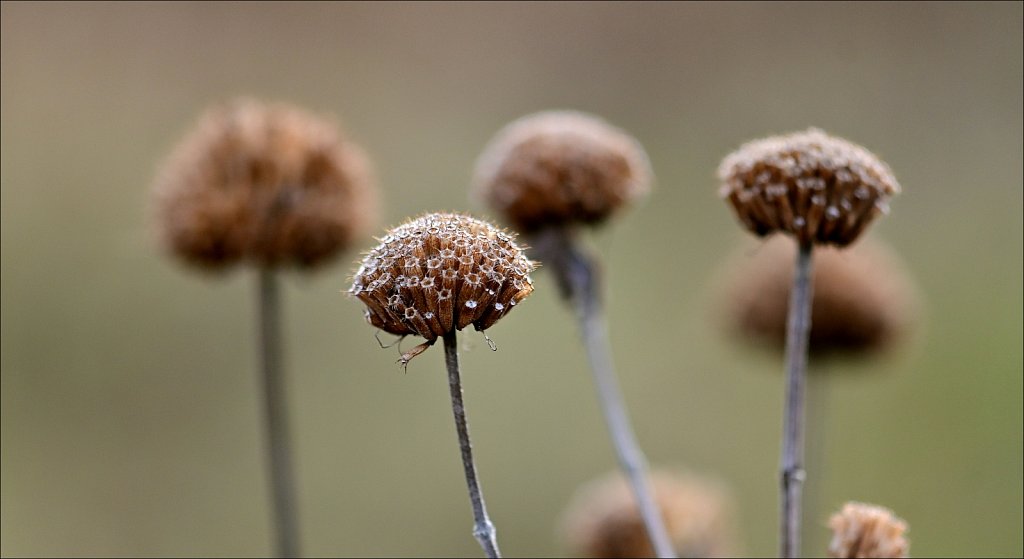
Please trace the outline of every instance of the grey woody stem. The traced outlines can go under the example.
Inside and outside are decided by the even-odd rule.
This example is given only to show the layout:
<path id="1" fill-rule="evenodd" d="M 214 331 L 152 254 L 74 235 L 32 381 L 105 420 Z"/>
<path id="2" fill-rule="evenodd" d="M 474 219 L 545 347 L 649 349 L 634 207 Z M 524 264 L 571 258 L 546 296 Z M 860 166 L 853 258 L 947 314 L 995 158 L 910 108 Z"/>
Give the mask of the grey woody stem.
<path id="1" fill-rule="evenodd" d="M 278 557 L 289 558 L 299 556 L 298 526 L 296 516 L 296 494 L 287 417 L 286 392 L 282 365 L 281 328 L 279 287 L 272 268 L 260 268 L 259 276 L 260 364 L 261 368 L 266 434 L 266 448 L 269 471 L 269 481 L 273 504 L 273 522 L 276 553 Z"/>
<path id="2" fill-rule="evenodd" d="M 780 557 L 791 558 L 798 557 L 800 553 L 802 484 L 805 477 L 803 468 L 804 454 L 804 398 L 813 291 L 812 277 L 812 244 L 802 243 L 797 254 L 793 288 L 790 297 L 786 342 L 786 389 L 781 464 L 781 534 Z"/>
<path id="3" fill-rule="evenodd" d="M 500 558 L 500 553 L 496 539 L 496 529 L 488 517 L 472 454 L 472 446 L 470 440 L 463 402 L 456 332 L 453 330 L 443 336 L 446 364 L 448 375 L 452 406 L 469 495 L 473 511 L 474 521 L 473 533 L 488 558 Z"/>
<path id="4" fill-rule="evenodd" d="M 629 481 L 654 552 L 660 558 L 672 558 L 676 556 L 648 479 L 646 460 L 635 438 L 616 377 L 607 334 L 607 327 L 603 315 L 599 285 L 599 271 L 596 263 L 576 246 L 570 230 L 553 228 L 541 232 L 537 239 L 536 250 L 542 261 L 553 270 L 563 296 L 571 301 L 575 308 L 585 349 L 600 403 L 620 467 Z"/>

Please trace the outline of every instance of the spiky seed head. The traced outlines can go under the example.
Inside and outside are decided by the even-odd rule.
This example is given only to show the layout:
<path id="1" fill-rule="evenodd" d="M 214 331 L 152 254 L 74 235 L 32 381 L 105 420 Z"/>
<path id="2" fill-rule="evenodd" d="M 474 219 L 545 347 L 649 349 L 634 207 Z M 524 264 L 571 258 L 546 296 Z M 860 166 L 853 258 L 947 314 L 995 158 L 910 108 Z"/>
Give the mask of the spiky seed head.
<path id="1" fill-rule="evenodd" d="M 862 559 L 904 558 L 909 556 L 909 543 L 905 536 L 908 529 L 906 522 L 896 516 L 887 508 L 869 504 L 848 501 L 841 510 L 830 518 L 829 525 L 834 533 L 828 549 L 829 558 Z"/>
<path id="2" fill-rule="evenodd" d="M 580 488 L 563 515 L 562 532 L 571 553 L 577 557 L 600 558 L 638 558 L 655 557 L 630 484 L 619 474 L 613 474 L 592 481 Z M 654 498 L 661 512 L 674 548 L 680 557 L 730 557 L 736 554 L 731 501 L 726 490 L 717 483 L 690 475 L 656 470 L 650 473 Z"/>
<path id="3" fill-rule="evenodd" d="M 846 250 L 829 247 L 816 248 L 812 275 L 814 284 L 809 349 L 812 355 L 821 356 L 832 354 L 865 355 L 885 350 L 906 338 L 916 320 L 918 304 L 917 291 L 898 256 L 879 240 L 868 239 Z M 769 239 L 753 251 L 747 250 L 722 272 L 724 288 L 721 294 L 725 321 L 729 330 L 743 341 L 753 341 L 782 350 L 785 344 L 789 296 L 792 288 L 796 247 L 794 240 L 781 237 Z"/>
<path id="4" fill-rule="evenodd" d="M 418 335 L 430 341 L 454 330 L 460 330 L 472 323 L 477 330 L 487 330 L 532 292 L 533 286 L 529 274 L 535 267 L 516 243 L 513 235 L 486 222 L 466 215 L 449 213 L 431 213 L 411 220 L 389 231 L 365 257 L 355 275 L 349 292 L 367 305 L 366 318 L 373 325 L 395 335 Z"/>
<path id="5" fill-rule="evenodd" d="M 792 235 L 802 243 L 831 244 L 844 247 L 854 241 L 877 215 L 888 213 L 890 197 L 899 192 L 900 188 L 888 166 L 873 154 L 862 147 L 814 128 L 806 131 L 754 141 L 745 144 L 722 161 L 718 174 L 722 184 L 718 193 L 728 200 L 743 225 L 759 237 L 780 231 Z"/>
<path id="6" fill-rule="evenodd" d="M 521 232 L 532 232 L 547 226 L 599 223 L 649 190 L 651 178 L 650 164 L 642 146 L 630 135 L 595 116 L 575 111 L 546 111 L 523 117 L 507 125 L 493 138 L 477 160 L 473 181 L 475 193 Z"/>
<path id="7" fill-rule="evenodd" d="M 156 179 L 155 190 L 158 225 L 164 242 L 173 253 L 187 262 L 209 268 L 223 268 L 242 261 L 262 266 L 291 265 L 305 269 L 327 261 L 347 247 L 354 237 L 365 233 L 375 212 L 375 194 L 372 174 L 362 149 L 344 138 L 332 123 L 287 104 L 267 104 L 248 99 L 238 99 L 210 109 L 170 155 Z"/>

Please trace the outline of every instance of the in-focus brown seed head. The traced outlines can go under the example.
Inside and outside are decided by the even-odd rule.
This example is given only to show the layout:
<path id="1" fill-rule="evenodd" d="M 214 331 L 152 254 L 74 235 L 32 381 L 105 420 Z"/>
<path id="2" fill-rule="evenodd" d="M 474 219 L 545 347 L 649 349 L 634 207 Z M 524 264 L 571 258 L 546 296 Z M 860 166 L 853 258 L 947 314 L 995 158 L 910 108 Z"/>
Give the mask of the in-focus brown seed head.
<path id="1" fill-rule="evenodd" d="M 566 510 L 562 524 L 563 536 L 572 554 L 577 557 L 600 558 L 643 558 L 655 556 L 630 486 L 620 474 L 614 474 L 593 481 L 581 487 Z M 718 484 L 691 476 L 654 470 L 650 475 L 655 499 L 660 509 L 675 550 L 681 557 L 730 557 L 736 554 L 731 502 L 727 491 Z"/>
<path id="2" fill-rule="evenodd" d="M 353 238 L 366 232 L 375 212 L 375 197 L 372 174 L 363 151 L 341 136 L 336 126 L 293 106 L 241 99 L 210 109 L 168 158 L 156 180 L 155 191 L 160 233 L 170 250 L 185 261 L 209 268 L 222 268 L 243 260 L 261 266 L 291 265 L 305 269 L 327 261 L 349 245 Z"/>
<path id="3" fill-rule="evenodd" d="M 820 246 L 815 252 L 813 270 L 814 283 L 809 348 L 812 355 L 821 356 L 830 354 L 864 355 L 885 350 L 904 339 L 915 322 L 917 313 L 917 291 L 896 254 L 878 240 L 868 239 L 846 250 Z M 796 247 L 793 239 L 779 237 L 769 239 L 756 249 L 743 251 L 724 273 L 723 308 L 728 329 L 740 339 L 759 342 L 782 351 L 785 344 L 789 295 L 792 288 Z"/>
<path id="4" fill-rule="evenodd" d="M 828 549 L 829 557 L 850 559 L 859 558 L 869 559 L 904 558 L 909 556 L 909 543 L 905 536 L 907 524 L 887 509 L 879 506 L 855 502 L 847 502 L 841 510 L 830 518 L 829 525 L 833 532 L 833 537 Z"/>
<path id="5" fill-rule="evenodd" d="M 723 160 L 718 172 L 721 182 L 720 195 L 728 200 L 743 225 L 758 236 L 779 232 L 788 233 L 804 243 L 831 244 L 844 247 L 854 241 L 877 215 L 887 213 L 891 196 L 899 192 L 900 187 L 887 165 L 862 147 L 812 127 L 807 131 L 749 142 Z"/>
<path id="6" fill-rule="evenodd" d="M 473 182 L 476 194 L 521 232 L 531 232 L 547 226 L 599 223 L 650 189 L 651 171 L 647 156 L 639 142 L 623 131 L 594 116 L 574 111 L 546 111 L 523 117 L 506 126 L 490 142 L 477 161 Z"/>
<path id="7" fill-rule="evenodd" d="M 529 274 L 535 267 L 514 241 L 514 236 L 486 222 L 466 215 L 446 213 L 431 213 L 411 220 L 389 231 L 377 246 L 368 253 L 356 273 L 349 293 L 357 297 L 367 306 L 366 317 L 371 324 L 395 335 L 418 335 L 430 341 L 471 324 L 478 330 L 486 330 L 531 293 L 534 288 Z"/>

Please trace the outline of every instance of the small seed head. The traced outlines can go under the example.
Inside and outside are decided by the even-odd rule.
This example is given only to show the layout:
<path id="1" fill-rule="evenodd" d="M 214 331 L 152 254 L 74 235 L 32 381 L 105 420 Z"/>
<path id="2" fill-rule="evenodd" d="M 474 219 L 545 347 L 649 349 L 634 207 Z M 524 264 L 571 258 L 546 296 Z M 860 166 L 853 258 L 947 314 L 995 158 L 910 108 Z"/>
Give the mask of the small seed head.
<path id="1" fill-rule="evenodd" d="M 855 502 L 847 502 L 841 510 L 830 518 L 829 525 L 833 532 L 833 537 L 828 549 L 829 558 L 862 559 L 904 558 L 909 556 L 909 543 L 904 534 L 908 529 L 907 524 L 888 509 L 879 506 Z"/>
<path id="2" fill-rule="evenodd" d="M 547 226 L 569 225 L 574 223 L 597 224 L 649 190 L 651 177 L 650 164 L 642 146 L 625 132 L 592 115 L 573 111 L 547 111 L 526 116 L 509 124 L 497 134 L 479 157 L 473 179 L 474 189 L 478 196 L 520 231 L 531 232 Z"/>
<path id="3" fill-rule="evenodd" d="M 362 150 L 342 137 L 334 125 L 297 108 L 282 104 L 265 104 L 243 98 L 212 109 L 202 116 L 197 126 L 174 150 L 156 179 L 155 190 L 160 233 L 169 249 L 183 260 L 208 268 L 222 268 L 244 260 L 260 266 L 293 265 L 304 269 L 327 261 L 349 245 L 353 238 L 365 232 L 374 213 L 375 201 L 371 171 Z"/>
<path id="4" fill-rule="evenodd" d="M 832 354 L 864 355 L 883 351 L 903 340 L 912 328 L 917 314 L 917 292 L 897 255 L 880 241 L 869 239 L 847 250 L 825 247 L 815 249 L 813 269 L 813 290 L 809 349 L 812 355 L 821 356 Z M 777 237 L 766 241 L 751 254 L 748 249 L 729 269 L 723 296 L 724 309 L 729 330 L 745 341 L 755 341 L 782 350 L 785 344 L 789 295 L 792 288 L 796 247 L 792 239 Z"/>
<path id="5" fill-rule="evenodd" d="M 802 243 L 831 244 L 844 247 L 854 241 L 877 215 L 887 213 L 891 196 L 899 192 L 900 187 L 887 165 L 862 147 L 812 127 L 808 131 L 748 142 L 723 160 L 718 172 L 722 184 L 718 193 L 728 200 L 743 225 L 759 237 L 780 231 L 794 236 Z"/>
<path id="6" fill-rule="evenodd" d="M 595 480 L 581 487 L 565 512 L 562 526 L 566 542 L 574 556 L 593 558 L 642 558 L 655 557 L 631 487 L 621 475 L 616 474 Z M 650 475 L 655 500 L 662 514 L 675 551 L 682 557 L 726 557 L 735 556 L 731 505 L 726 490 L 718 484 L 691 476 L 654 470 Z"/>
<path id="7" fill-rule="evenodd" d="M 514 241 L 514 235 L 501 230 L 486 222 L 466 215 L 434 212 L 409 221 L 389 231 L 365 257 L 355 275 L 349 292 L 367 305 L 366 317 L 371 324 L 395 335 L 418 335 L 431 341 L 453 330 L 460 330 L 470 324 L 481 331 L 489 328 L 532 292 L 533 286 L 529 274 L 535 267 Z"/>

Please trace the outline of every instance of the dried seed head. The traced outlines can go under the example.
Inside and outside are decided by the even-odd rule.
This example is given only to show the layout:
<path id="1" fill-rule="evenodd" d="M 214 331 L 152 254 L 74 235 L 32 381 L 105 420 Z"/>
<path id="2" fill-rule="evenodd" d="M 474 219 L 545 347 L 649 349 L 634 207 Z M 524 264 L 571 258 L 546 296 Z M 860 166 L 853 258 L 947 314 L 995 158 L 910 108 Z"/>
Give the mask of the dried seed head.
<path id="1" fill-rule="evenodd" d="M 563 534 L 572 554 L 578 557 L 601 558 L 642 558 L 655 556 L 630 486 L 620 474 L 614 474 L 595 480 L 581 487 L 565 512 L 562 526 Z M 680 557 L 735 557 L 731 504 L 726 491 L 719 485 L 687 475 L 674 474 L 662 471 L 653 471 L 650 475 L 655 499 L 663 515 L 673 546 Z"/>
<path id="2" fill-rule="evenodd" d="M 478 159 L 473 179 L 474 189 L 479 196 L 520 231 L 531 232 L 549 225 L 565 225 L 574 223 L 597 224 L 629 202 L 648 192 L 651 176 L 650 163 L 641 145 L 625 132 L 592 115 L 571 111 L 548 111 L 522 117 L 508 125 L 494 137 Z"/>
<path id="3" fill-rule="evenodd" d="M 833 531 L 833 537 L 828 549 L 829 557 L 837 558 L 860 559 L 904 558 L 909 556 L 909 543 L 904 535 L 908 528 L 906 523 L 897 517 L 889 510 L 879 506 L 848 501 L 841 510 L 830 518 L 829 525 Z"/>
<path id="4" fill-rule="evenodd" d="M 901 189 L 887 165 L 866 149 L 812 127 L 803 132 L 746 143 L 723 160 L 718 172 L 722 185 L 718 193 L 729 201 L 743 225 L 759 237 L 778 231 L 789 233 L 804 243 L 832 244 L 843 247 L 854 241 L 877 215 L 887 213 L 889 198 Z"/>
<path id="5" fill-rule="evenodd" d="M 896 254 L 879 241 L 869 240 L 847 250 L 825 247 L 817 249 L 814 256 L 810 352 L 818 356 L 835 353 L 865 354 L 884 350 L 905 338 L 915 320 L 917 305 L 916 291 Z M 752 255 L 744 250 L 744 257 L 729 267 L 723 297 L 728 328 L 740 338 L 759 342 L 783 350 L 785 342 L 789 294 L 792 288 L 796 247 L 792 239 L 780 237 L 767 240 Z"/>
<path id="6" fill-rule="evenodd" d="M 374 213 L 375 199 L 370 169 L 362 150 L 341 136 L 335 126 L 297 108 L 282 104 L 267 105 L 251 100 L 237 100 L 209 110 L 167 160 L 157 178 L 155 188 L 160 231 L 164 241 L 174 254 L 189 262 L 211 268 L 222 268 L 242 260 L 263 266 L 292 265 L 308 268 L 326 261 L 348 246 L 353 238 L 365 232 Z"/>
<path id="7" fill-rule="evenodd" d="M 533 286 L 529 274 L 535 267 L 514 241 L 514 236 L 484 221 L 460 214 L 432 213 L 412 220 L 391 230 L 365 257 L 356 273 L 349 292 L 367 305 L 366 317 L 371 324 L 387 332 L 398 335 L 418 335 L 430 341 L 471 324 L 478 330 L 486 330 L 532 292 Z"/>

